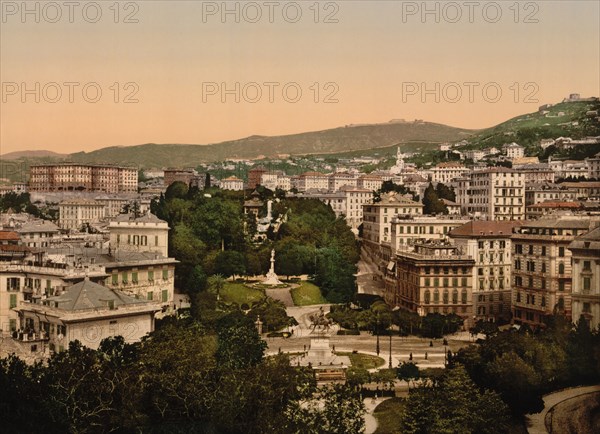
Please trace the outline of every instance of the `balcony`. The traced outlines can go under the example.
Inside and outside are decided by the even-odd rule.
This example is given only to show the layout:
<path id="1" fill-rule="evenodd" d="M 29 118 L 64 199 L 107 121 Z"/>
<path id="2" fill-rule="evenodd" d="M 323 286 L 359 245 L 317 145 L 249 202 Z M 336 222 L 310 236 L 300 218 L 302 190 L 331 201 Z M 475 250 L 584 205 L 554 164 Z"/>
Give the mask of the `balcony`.
<path id="1" fill-rule="evenodd" d="M 12 338 L 23 342 L 46 341 L 50 339 L 48 335 L 45 331 L 34 332 L 14 331 L 12 334 Z"/>

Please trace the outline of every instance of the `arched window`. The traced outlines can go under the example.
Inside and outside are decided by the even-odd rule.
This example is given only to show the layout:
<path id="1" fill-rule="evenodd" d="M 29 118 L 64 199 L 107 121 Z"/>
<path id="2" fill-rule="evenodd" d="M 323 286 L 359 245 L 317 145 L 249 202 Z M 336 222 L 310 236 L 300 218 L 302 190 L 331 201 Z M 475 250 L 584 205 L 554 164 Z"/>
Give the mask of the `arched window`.
<path id="1" fill-rule="evenodd" d="M 426 290 L 424 294 L 424 302 L 425 304 L 429 304 L 431 300 L 430 301 L 431 295 L 430 290 Z"/>
<path id="2" fill-rule="evenodd" d="M 458 290 L 455 289 L 453 292 L 452 297 L 452 302 L 453 304 L 457 304 L 458 302 Z"/>
<path id="3" fill-rule="evenodd" d="M 558 268 L 558 273 L 560 274 L 564 274 L 565 272 L 565 266 L 563 262 L 560 262 Z"/>
<path id="4" fill-rule="evenodd" d="M 434 303 L 439 303 L 439 291 L 440 290 L 436 289 L 434 291 Z"/>
<path id="5" fill-rule="evenodd" d="M 449 302 L 449 292 L 448 290 L 444 290 L 443 295 L 443 302 L 444 304 L 448 304 Z"/>
<path id="6" fill-rule="evenodd" d="M 564 310 L 565 306 L 564 297 L 559 297 L 558 302 L 558 307 L 560 310 Z"/>
<path id="7" fill-rule="evenodd" d="M 461 298 L 462 304 L 466 304 L 467 302 L 467 290 L 465 289 L 463 289 L 461 294 Z"/>

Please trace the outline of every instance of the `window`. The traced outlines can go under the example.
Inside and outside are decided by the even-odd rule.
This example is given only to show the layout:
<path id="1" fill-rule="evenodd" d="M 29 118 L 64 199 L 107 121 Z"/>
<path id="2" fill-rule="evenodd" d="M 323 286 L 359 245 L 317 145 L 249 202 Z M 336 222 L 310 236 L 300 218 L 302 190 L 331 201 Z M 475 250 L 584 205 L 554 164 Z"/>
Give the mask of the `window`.
<path id="1" fill-rule="evenodd" d="M 17 294 L 10 294 L 9 308 L 12 308 L 10 309 L 17 307 Z"/>
<path id="2" fill-rule="evenodd" d="M 541 249 L 541 254 L 542 256 L 546 256 L 546 246 L 542 246 Z"/>
<path id="3" fill-rule="evenodd" d="M 468 295 L 467 294 L 467 290 L 465 289 L 463 289 L 461 295 L 461 300 L 462 304 L 466 304 L 467 302 Z"/>
<path id="4" fill-rule="evenodd" d="M 517 302 L 521 302 L 521 293 L 519 292 L 517 292 L 516 302 L 517 300 Z"/>
<path id="5" fill-rule="evenodd" d="M 565 282 L 561 280 L 557 283 L 559 283 L 558 288 L 559 291 L 564 291 L 565 289 Z"/>
<path id="6" fill-rule="evenodd" d="M 168 280 L 169 276 L 169 270 L 167 269 L 163 269 L 162 275 L 162 279 L 164 280 Z"/>
<path id="7" fill-rule="evenodd" d="M 444 287 L 448 287 L 449 280 L 447 279 L 449 278 L 443 278 L 443 285 Z"/>
<path id="8" fill-rule="evenodd" d="M 114 310 L 115 308 L 115 304 L 114 300 L 108 300 L 108 306 L 109 310 Z"/>
<path id="9" fill-rule="evenodd" d="M 435 278 L 433 279 L 434 285 L 434 287 L 439 287 L 439 278 Z"/>
<path id="10" fill-rule="evenodd" d="M 479 290 L 484 290 L 484 279 L 479 279 Z"/>
<path id="11" fill-rule="evenodd" d="M 139 272 L 136 271 L 132 272 L 132 283 L 138 283 L 138 273 Z"/>
<path id="12" fill-rule="evenodd" d="M 465 277 L 461 278 L 461 286 L 465 287 L 466 285 L 467 287 L 467 279 L 468 278 Z"/>
<path id="13" fill-rule="evenodd" d="M 152 291 L 148 291 L 147 294 L 147 300 L 153 300 L 153 293 Z"/>
<path id="14" fill-rule="evenodd" d="M 20 278 L 16 277 L 14 278 L 7 278 L 7 291 L 19 291 L 20 287 Z"/>
<path id="15" fill-rule="evenodd" d="M 591 307 L 589 302 L 584 302 L 583 305 L 582 311 L 585 313 L 591 313 Z"/>
<path id="16" fill-rule="evenodd" d="M 559 297 L 558 302 L 558 308 L 562 310 L 564 310 L 565 305 L 564 298 L 565 297 Z"/>
<path id="17" fill-rule="evenodd" d="M 562 257 L 566 256 L 565 255 L 565 248 L 563 247 L 559 247 L 559 255 L 557 256 Z"/>
<path id="18" fill-rule="evenodd" d="M 127 272 L 123 272 L 122 275 L 122 282 L 123 284 L 127 284 L 128 282 L 128 274 Z"/>
<path id="19" fill-rule="evenodd" d="M 515 244 L 515 253 L 520 254 L 522 254 L 522 245 L 520 244 Z"/>
<path id="20" fill-rule="evenodd" d="M 431 282 L 430 283 L 430 278 L 425 278 L 424 281 L 424 286 L 429 287 Z"/>
<path id="21" fill-rule="evenodd" d="M 148 273 L 148 279 L 150 282 L 154 281 L 154 272 L 153 270 L 149 270 Z"/>
<path id="22" fill-rule="evenodd" d="M 168 290 L 164 289 L 166 290 L 162 290 L 161 297 L 163 303 L 166 302 L 168 302 Z"/>
<path id="23" fill-rule="evenodd" d="M 528 252 L 529 255 L 532 255 L 534 251 L 534 249 L 533 245 L 529 245 Z"/>
<path id="24" fill-rule="evenodd" d="M 458 302 L 458 290 L 454 289 L 452 295 L 452 302 L 453 304 L 457 304 Z"/>
<path id="25" fill-rule="evenodd" d="M 591 271 L 591 261 L 583 261 L 583 271 Z"/>
<path id="26" fill-rule="evenodd" d="M 116 273 L 114 274 L 112 274 L 112 285 L 118 285 L 118 274 Z"/>
<path id="27" fill-rule="evenodd" d="M 564 274 L 565 272 L 565 266 L 563 262 L 560 262 L 558 268 L 558 273 L 560 274 Z"/>
<path id="28" fill-rule="evenodd" d="M 591 278 L 589 277 L 584 277 L 583 280 L 583 290 L 587 292 L 589 292 L 591 288 Z"/>
<path id="29" fill-rule="evenodd" d="M 430 290 L 425 290 L 424 295 L 424 303 L 429 305 L 431 296 Z"/>
<path id="30" fill-rule="evenodd" d="M 449 302 L 449 292 L 448 290 L 444 290 L 443 295 L 443 302 L 444 304 L 448 304 Z"/>
<path id="31" fill-rule="evenodd" d="M 522 277 L 520 276 L 516 276 L 515 279 L 515 285 L 518 286 L 522 286 Z"/>
<path id="32" fill-rule="evenodd" d="M 529 288 L 533 288 L 533 279 L 534 278 L 530 277 L 528 279 L 528 286 Z"/>
<path id="33" fill-rule="evenodd" d="M 439 303 L 439 291 L 440 290 L 436 289 L 434 291 L 434 300 L 433 298 L 434 303 Z"/>
<path id="34" fill-rule="evenodd" d="M 541 272 L 544 273 L 546 272 L 546 264 L 544 261 L 541 265 Z"/>
<path id="35" fill-rule="evenodd" d="M 546 306 L 546 301 L 545 296 L 542 296 L 541 299 L 541 306 L 544 307 Z"/>
<path id="36" fill-rule="evenodd" d="M 484 272 L 483 268 L 478 268 L 478 274 L 479 276 L 483 276 L 484 274 Z"/>
<path id="37" fill-rule="evenodd" d="M 546 289 L 546 283 L 545 279 L 541 279 L 541 289 L 544 290 Z"/>

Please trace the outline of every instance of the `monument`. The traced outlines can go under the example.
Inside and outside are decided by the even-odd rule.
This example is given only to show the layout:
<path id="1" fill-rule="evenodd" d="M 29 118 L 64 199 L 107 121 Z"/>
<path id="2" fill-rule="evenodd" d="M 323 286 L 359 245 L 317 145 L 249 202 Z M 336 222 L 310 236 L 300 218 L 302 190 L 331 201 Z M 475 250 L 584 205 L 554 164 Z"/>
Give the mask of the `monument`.
<path id="1" fill-rule="evenodd" d="M 326 317 L 322 306 L 317 315 L 308 315 L 311 322 L 311 338 L 308 350 L 304 353 L 290 359 L 291 365 L 306 366 L 310 366 L 314 371 L 316 380 L 318 384 L 334 382 L 345 382 L 346 377 L 345 372 L 350 365 L 350 360 L 348 356 L 341 356 L 336 354 L 331 347 L 330 342 L 331 328 L 333 321 Z"/>
<path id="2" fill-rule="evenodd" d="M 273 249 L 271 253 L 270 265 L 270 269 L 266 275 L 266 279 L 262 282 L 262 284 L 271 286 L 284 285 L 278 278 L 277 274 L 275 272 L 275 250 Z"/>

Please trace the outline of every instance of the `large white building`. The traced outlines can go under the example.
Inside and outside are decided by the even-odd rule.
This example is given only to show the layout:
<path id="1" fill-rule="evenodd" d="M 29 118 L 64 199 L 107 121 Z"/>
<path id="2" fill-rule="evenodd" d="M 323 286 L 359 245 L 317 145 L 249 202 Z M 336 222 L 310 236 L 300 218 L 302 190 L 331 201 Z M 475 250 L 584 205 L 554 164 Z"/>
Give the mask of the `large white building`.
<path id="1" fill-rule="evenodd" d="M 103 203 L 93 200 L 77 198 L 79 199 L 75 199 L 62 201 L 59 205 L 59 227 L 64 230 L 80 230 L 83 225 L 97 223 L 104 219 L 106 210 L 105 206 Z"/>
<path id="2" fill-rule="evenodd" d="M 224 190 L 227 190 L 240 191 L 244 189 L 244 181 L 234 176 L 233 176 L 222 179 L 220 182 L 220 188 Z"/>
<path id="3" fill-rule="evenodd" d="M 512 142 L 514 143 L 506 144 L 503 147 L 503 151 L 505 152 L 508 159 L 516 159 L 524 157 L 524 147 L 521 146 L 516 143 Z"/>
<path id="4" fill-rule="evenodd" d="M 317 190 L 329 190 L 329 176 L 319 172 L 306 172 L 299 175 L 297 182 L 297 189 L 301 192 L 314 189 Z"/>
<path id="5" fill-rule="evenodd" d="M 97 349 L 102 339 L 119 335 L 123 337 L 127 343 L 135 342 L 154 330 L 154 315 L 161 310 L 158 304 L 131 297 L 119 291 L 115 291 L 91 281 L 87 277 L 82 281 L 68 287 L 60 295 L 46 298 L 35 303 L 22 303 L 16 310 L 19 315 L 19 332 L 14 333 L 17 339 L 29 345 L 30 351 L 50 354 L 67 349 L 70 342 L 78 340 L 84 345 L 92 349 Z"/>
<path id="6" fill-rule="evenodd" d="M 597 329 L 600 325 L 600 228 L 595 228 L 590 232 L 575 239 L 568 247 L 572 254 L 572 318 L 573 322 L 577 322 L 582 315 L 587 320 L 591 329 Z"/>
<path id="7" fill-rule="evenodd" d="M 474 220 L 454 229 L 449 234 L 453 244 L 459 247 L 461 252 L 473 258 L 476 262 L 472 272 L 473 314 L 477 320 L 509 321 L 511 312 L 511 272 L 512 268 L 511 239 L 513 228 L 518 226 L 521 222 L 511 221 L 488 221 Z"/>
<path id="8" fill-rule="evenodd" d="M 440 241 L 446 239 L 450 231 L 465 224 L 469 219 L 463 218 L 454 218 L 445 216 L 408 215 L 410 216 L 398 216 L 393 218 L 391 222 L 390 233 L 390 245 L 392 254 L 401 251 L 412 250 L 416 242 L 424 240 L 436 240 Z"/>
<path id="9" fill-rule="evenodd" d="M 110 241 L 111 249 L 124 251 L 147 252 L 156 252 L 167 258 L 168 254 L 168 237 L 169 227 L 167 223 L 149 212 L 145 214 L 137 217 L 133 214 L 121 214 L 109 223 Z"/>
<path id="10" fill-rule="evenodd" d="M 431 169 L 431 181 L 435 183 L 439 182 L 448 185 L 452 181 L 458 178 L 462 177 L 466 174 L 471 170 L 461 164 L 454 162 L 447 162 L 445 163 L 440 163 Z"/>
<path id="11" fill-rule="evenodd" d="M 380 243 L 390 243 L 391 239 L 391 229 L 392 219 L 397 216 L 418 216 L 423 214 L 423 205 L 396 193 L 389 193 L 381 195 L 381 201 L 363 205 L 363 232 L 362 237 L 364 242 L 376 248 Z"/>
<path id="12" fill-rule="evenodd" d="M 470 215 L 491 220 L 521 220 L 525 218 L 525 186 L 523 174 L 511 169 L 500 167 L 495 167 L 482 170 L 473 171 L 470 175 L 468 190 L 459 189 L 458 193 L 465 196 L 459 199 L 459 203 L 466 203 L 466 210 Z"/>

